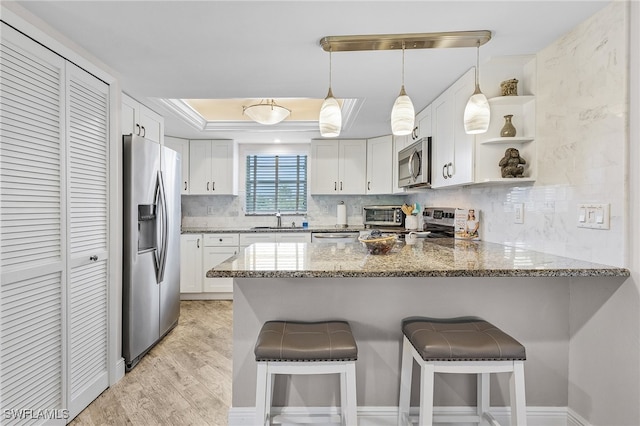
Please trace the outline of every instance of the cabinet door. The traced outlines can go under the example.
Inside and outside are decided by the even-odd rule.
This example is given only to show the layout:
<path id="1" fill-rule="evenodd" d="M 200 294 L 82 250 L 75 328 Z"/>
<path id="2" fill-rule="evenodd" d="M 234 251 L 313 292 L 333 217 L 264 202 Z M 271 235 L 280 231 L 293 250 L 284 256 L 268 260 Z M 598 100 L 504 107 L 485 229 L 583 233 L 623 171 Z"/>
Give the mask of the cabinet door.
<path id="1" fill-rule="evenodd" d="M 367 145 L 366 140 L 341 140 L 339 146 L 339 182 L 338 189 L 340 194 L 359 195 L 366 194 L 366 173 L 367 151 Z"/>
<path id="2" fill-rule="evenodd" d="M 432 162 L 432 187 L 438 187 L 447 186 L 449 181 L 453 175 L 453 149 L 454 141 L 453 118 L 453 104 L 449 90 L 438 97 L 432 104 L 433 121 Z"/>
<path id="3" fill-rule="evenodd" d="M 131 134 L 136 135 L 140 135 L 140 128 L 137 122 L 137 116 L 138 102 L 126 95 L 122 93 L 121 114 L 121 131 L 122 135 L 126 135 Z"/>
<path id="4" fill-rule="evenodd" d="M 164 144 L 164 121 L 163 117 L 143 105 L 140 104 L 138 122 L 141 128 L 141 136 L 161 144 Z"/>
<path id="5" fill-rule="evenodd" d="M 203 260 L 202 255 L 203 251 L 202 238 L 201 234 L 181 234 L 180 285 L 180 293 L 198 293 L 202 292 L 203 284 Z"/>
<path id="6" fill-rule="evenodd" d="M 451 97 L 453 102 L 453 138 L 454 142 L 453 151 L 453 156 L 454 172 L 449 184 L 460 185 L 474 182 L 474 164 L 475 142 L 474 135 L 470 135 L 465 132 L 464 125 L 464 111 L 467 103 L 475 88 L 475 78 L 474 69 L 471 69 L 460 78 L 451 88 L 452 93 Z"/>
<path id="7" fill-rule="evenodd" d="M 109 86 L 72 64 L 67 63 L 67 146 L 68 176 L 67 180 L 68 210 L 67 218 L 69 254 L 68 315 L 68 365 L 69 407 L 71 417 L 76 415 L 109 386 L 107 358 L 108 316 L 108 224 L 109 204 L 108 191 L 109 177 L 108 156 L 109 134 Z"/>
<path id="8" fill-rule="evenodd" d="M 205 247 L 203 254 L 203 269 L 202 273 L 203 279 L 203 292 L 225 293 L 229 293 L 233 291 L 233 278 L 206 278 L 207 271 L 226 260 L 230 257 L 238 254 L 238 246 L 233 247 Z"/>
<path id="9" fill-rule="evenodd" d="M 407 134 L 406 136 L 393 136 L 394 145 L 393 149 L 392 168 L 392 193 L 396 194 L 405 192 L 404 188 L 398 186 L 398 153 L 407 146 L 407 141 L 411 140 Z"/>
<path id="10" fill-rule="evenodd" d="M 2 408 L 60 409 L 64 406 L 66 351 L 62 344 L 66 341 L 66 270 L 64 248 L 65 219 L 63 150 L 65 135 L 64 104 L 65 60 L 0 22 L 1 30 L 0 92 L 3 98 L 0 113 L 0 166 L 2 173 L 0 240 L 0 298 L 2 302 L 0 344 L 0 393 L 2 397 Z"/>
<path id="11" fill-rule="evenodd" d="M 420 139 L 426 137 L 432 136 L 432 106 L 428 105 L 416 116 L 417 134 L 417 138 L 415 139 Z"/>
<path id="12" fill-rule="evenodd" d="M 176 138 L 172 137 L 165 137 L 165 146 L 179 153 L 181 160 L 181 171 L 182 177 L 181 190 L 181 194 L 189 194 L 189 165 L 190 161 L 189 148 L 189 141 L 185 139 Z"/>
<path id="13" fill-rule="evenodd" d="M 190 140 L 189 145 L 189 164 L 190 162 L 189 174 L 190 194 L 202 195 L 206 194 L 210 194 L 211 180 L 211 140 Z"/>
<path id="14" fill-rule="evenodd" d="M 338 174 L 339 140 L 312 140 L 311 145 L 311 158 L 310 195 L 316 195 L 338 194 L 339 179 Z"/>
<path id="15" fill-rule="evenodd" d="M 392 162 L 393 156 L 393 139 L 391 135 L 370 139 L 367 142 L 367 194 L 391 194 L 392 190 L 393 166 Z"/>
<path id="16" fill-rule="evenodd" d="M 213 140 L 211 143 L 211 179 L 210 194 L 228 194 L 233 195 L 235 191 L 233 182 L 234 164 L 234 142 L 225 140 Z"/>

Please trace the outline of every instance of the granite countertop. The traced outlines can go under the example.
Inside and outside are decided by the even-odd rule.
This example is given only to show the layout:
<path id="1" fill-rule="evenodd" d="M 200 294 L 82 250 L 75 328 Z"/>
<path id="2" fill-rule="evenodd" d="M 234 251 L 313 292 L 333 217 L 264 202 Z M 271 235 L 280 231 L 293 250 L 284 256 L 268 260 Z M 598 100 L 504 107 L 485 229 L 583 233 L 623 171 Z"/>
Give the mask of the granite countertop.
<path id="1" fill-rule="evenodd" d="M 592 263 L 494 243 L 431 238 L 421 239 L 414 245 L 406 245 L 400 240 L 387 255 L 370 255 L 361 243 L 342 244 L 294 243 L 256 243 L 246 248 L 244 252 L 227 260 L 207 272 L 206 277 L 267 278 L 279 278 L 366 277 L 597 277 L 612 276 L 627 277 L 631 275 L 628 269 Z"/>
<path id="2" fill-rule="evenodd" d="M 284 226 L 279 228 L 275 227 L 255 227 L 219 228 L 214 228 L 208 227 L 204 228 L 184 227 L 180 230 L 182 234 L 189 234 L 198 233 L 202 234 L 209 233 L 258 233 L 291 232 L 330 232 L 334 233 L 351 232 L 358 232 L 366 229 L 362 226 L 350 226 L 346 228 L 338 228 L 334 226 L 318 226 L 306 228 L 298 227 L 290 227 Z"/>

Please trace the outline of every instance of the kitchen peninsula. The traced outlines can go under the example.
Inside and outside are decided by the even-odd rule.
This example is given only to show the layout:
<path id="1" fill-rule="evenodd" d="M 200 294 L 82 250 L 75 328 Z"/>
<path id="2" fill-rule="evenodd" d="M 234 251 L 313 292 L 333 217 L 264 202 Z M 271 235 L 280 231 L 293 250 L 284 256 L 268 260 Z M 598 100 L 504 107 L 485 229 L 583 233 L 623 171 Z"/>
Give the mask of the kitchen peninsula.
<path id="1" fill-rule="evenodd" d="M 233 399 L 228 421 L 249 412 L 255 404 L 254 397 L 256 369 L 253 352 L 256 337 L 263 321 L 279 319 L 302 320 L 342 319 L 350 321 L 359 349 L 357 368 L 358 405 L 362 414 L 392 419 L 398 396 L 401 337 L 400 324 L 402 319 L 409 316 L 451 317 L 469 315 L 479 316 L 501 328 L 523 343 L 527 351 L 525 370 L 528 407 L 567 407 L 568 401 L 570 352 L 575 331 L 589 320 L 589 313 L 578 319 L 571 315 L 572 292 L 579 293 L 581 288 L 597 288 L 600 297 L 590 302 L 589 312 L 596 312 L 630 274 L 629 270 L 586 262 L 498 244 L 447 239 L 423 239 L 411 246 L 399 241 L 388 255 L 369 255 L 361 244 L 323 244 L 273 243 L 255 244 L 208 272 L 207 277 L 234 277 Z M 335 405 L 333 378 L 316 378 L 310 387 L 307 378 L 294 377 L 288 393 L 278 385 L 274 395 L 274 405 L 308 405 L 318 407 Z M 441 377 L 436 382 L 436 405 L 466 406 L 475 402 L 474 379 Z M 507 383 L 500 378 L 492 396 L 492 405 L 506 405 Z M 319 391 L 318 380 L 325 380 L 326 393 Z"/>

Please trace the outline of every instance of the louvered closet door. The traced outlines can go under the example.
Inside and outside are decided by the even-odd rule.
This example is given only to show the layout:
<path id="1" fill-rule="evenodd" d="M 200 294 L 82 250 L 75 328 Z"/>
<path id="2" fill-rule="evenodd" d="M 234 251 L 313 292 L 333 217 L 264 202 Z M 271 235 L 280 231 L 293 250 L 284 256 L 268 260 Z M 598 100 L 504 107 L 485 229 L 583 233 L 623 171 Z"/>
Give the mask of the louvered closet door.
<path id="1" fill-rule="evenodd" d="M 2 24 L 0 98 L 2 105 L 0 109 L 0 251 L 1 255 L 0 310 L 0 381 L 2 425 L 32 424 L 19 417 L 20 410 L 64 409 L 65 366 L 64 302 L 65 262 L 64 220 L 65 214 L 62 160 L 64 143 L 64 60 Z"/>
<path id="2" fill-rule="evenodd" d="M 72 418 L 108 387 L 107 348 L 107 290 L 108 194 L 108 114 L 109 108 L 108 85 L 68 62 L 67 69 L 67 87 L 68 199 L 69 261 L 68 316 L 69 367 L 68 372 L 69 407 Z"/>

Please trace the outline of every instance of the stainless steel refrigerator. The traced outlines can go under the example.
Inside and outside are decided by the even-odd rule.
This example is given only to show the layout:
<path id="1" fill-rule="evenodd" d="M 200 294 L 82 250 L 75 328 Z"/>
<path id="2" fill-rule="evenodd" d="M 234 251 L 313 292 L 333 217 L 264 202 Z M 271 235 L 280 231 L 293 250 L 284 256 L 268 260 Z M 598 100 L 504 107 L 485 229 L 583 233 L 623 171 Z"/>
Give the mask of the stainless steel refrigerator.
<path id="1" fill-rule="evenodd" d="M 157 143 L 135 135 L 124 135 L 123 140 L 123 203 L 124 207 L 123 224 L 124 231 L 123 248 L 123 353 L 127 371 L 131 370 L 150 349 L 177 325 L 180 311 L 179 283 L 180 279 L 180 234 L 181 212 L 180 187 L 180 154 Z"/>

